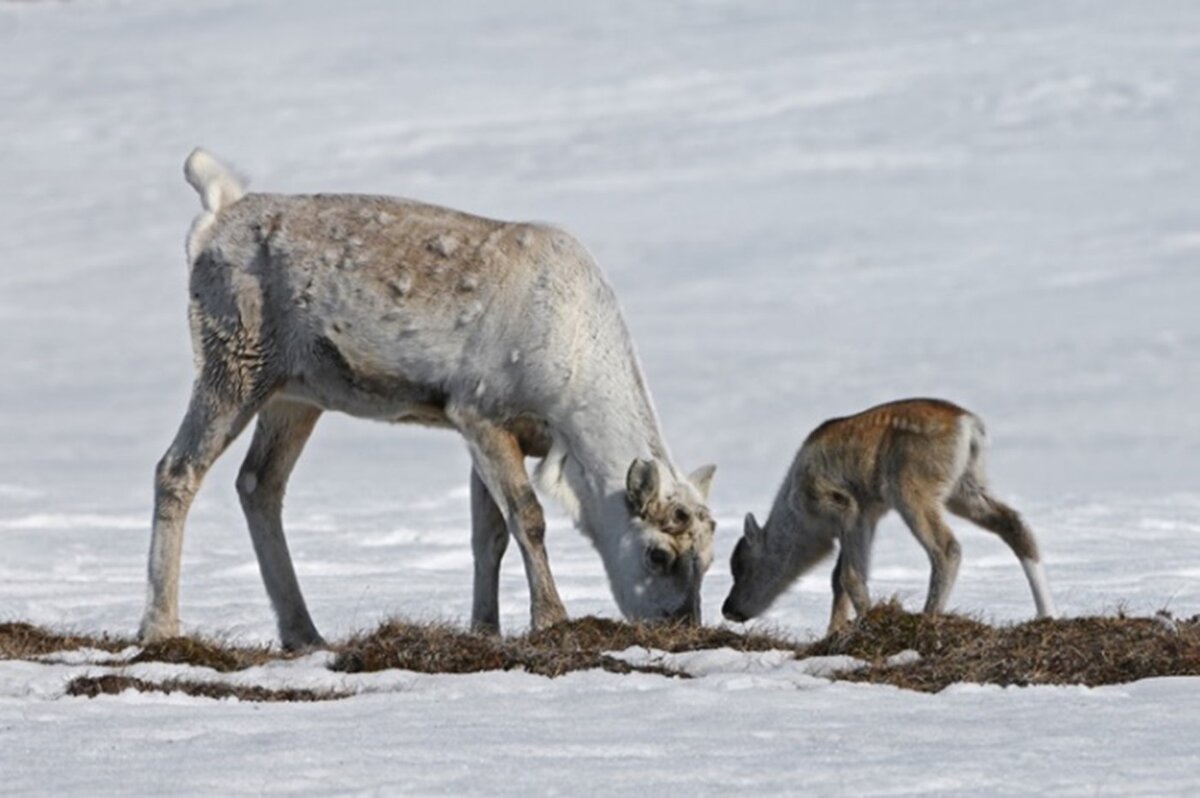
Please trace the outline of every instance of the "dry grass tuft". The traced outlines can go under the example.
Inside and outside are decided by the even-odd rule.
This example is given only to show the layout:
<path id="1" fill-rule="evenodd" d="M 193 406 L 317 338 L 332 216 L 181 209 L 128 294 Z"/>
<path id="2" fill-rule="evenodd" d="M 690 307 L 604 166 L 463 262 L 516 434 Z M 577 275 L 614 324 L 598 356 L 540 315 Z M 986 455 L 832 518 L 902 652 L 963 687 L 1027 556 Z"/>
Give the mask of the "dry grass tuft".
<path id="1" fill-rule="evenodd" d="M 727 628 L 673 624 L 651 624 L 631 623 L 589 616 L 564 622 L 542 631 L 529 633 L 516 640 L 523 640 L 536 647 L 553 649 L 618 650 L 638 646 L 672 652 L 692 651 L 727 647 L 742 651 L 759 651 L 775 649 L 798 650 L 794 641 L 761 633 L 740 634 Z"/>
<path id="2" fill-rule="evenodd" d="M 806 647 L 804 656 L 848 655 L 872 663 L 880 663 L 888 657 L 908 649 L 917 650 L 923 657 L 936 654 L 960 645 L 965 641 L 985 636 L 996 629 L 974 619 L 958 615 L 947 614 L 929 617 L 904 611 L 898 601 L 892 600 L 872 607 L 865 617 L 841 632 L 833 634 Z"/>
<path id="3" fill-rule="evenodd" d="M 933 693 L 959 681 L 1005 685 L 1064 684 L 1103 685 L 1171 675 L 1200 675 L 1200 615 L 1184 621 L 1161 614 L 1153 618 L 1118 616 L 1038 621 L 995 627 L 967 617 L 948 615 L 932 617 L 907 613 L 895 601 L 877 605 L 858 623 L 841 633 L 807 645 L 762 633 L 743 635 L 726 628 L 637 624 L 587 617 L 516 637 L 478 635 L 444 624 L 417 624 L 394 620 L 334 647 L 333 670 L 353 673 L 392 669 L 455 674 L 518 669 L 549 677 L 595 668 L 621 673 L 640 672 L 687 678 L 686 674 L 663 667 L 630 665 L 605 654 L 635 646 L 677 652 L 727 647 L 742 651 L 791 650 L 798 656 L 849 655 L 868 662 L 868 668 L 837 675 L 842 680 L 888 684 Z M 343 696 L 302 690 L 280 690 L 183 681 L 153 683 L 122 676 L 77 678 L 68 689 L 71 695 L 93 695 L 133 689 L 251 700 L 325 700 Z M 267 647 L 241 647 L 191 638 L 177 638 L 145 647 L 131 662 L 166 662 L 206 667 L 221 672 L 240 670 L 287 656 Z M 0 623 L 0 659 L 25 659 L 86 646 L 115 652 L 133 644 L 131 640 L 54 633 L 23 623 Z M 911 648 L 921 659 L 907 665 L 887 665 L 888 657 Z"/>
<path id="4" fill-rule="evenodd" d="M 1179 621 L 1163 614 L 1154 618 L 1096 617 L 1056 620 L 1046 619 L 993 628 L 974 620 L 951 615 L 929 618 L 904 612 L 896 603 L 875 606 L 863 621 L 843 634 L 832 636 L 810 646 L 808 654 L 847 654 L 869 661 L 871 667 L 838 676 L 843 680 L 889 684 L 925 692 L 937 692 L 956 682 L 986 683 L 1010 686 L 1081 684 L 1091 686 L 1122 683 L 1160 676 L 1200 675 L 1200 617 Z M 884 659 L 905 649 L 918 650 L 922 659 L 909 665 L 887 666 Z"/>
<path id="5" fill-rule="evenodd" d="M 668 675 L 682 675 L 660 669 L 634 667 L 594 650 L 577 647 L 560 649 L 532 644 L 525 638 L 505 638 L 471 634 L 443 625 L 414 624 L 391 620 L 370 633 L 353 638 L 340 647 L 331 669 L 353 673 L 398 669 L 429 673 L 472 673 L 484 671 L 523 669 L 536 674 L 553 677 L 575 670 L 598 668 L 625 673 L 637 670 L 650 670 Z"/>
<path id="6" fill-rule="evenodd" d="M 132 641 L 108 636 L 94 637 L 54 632 L 22 622 L 0 623 L 0 660 L 13 659 L 28 659 L 57 652 L 85 648 L 93 648 L 115 653 L 132 644 Z"/>
<path id="7" fill-rule="evenodd" d="M 311 702 L 335 700 L 349 697 L 349 693 L 290 688 L 286 689 L 271 689 L 258 686 L 249 686 L 181 680 L 169 680 L 161 682 L 152 682 L 123 675 L 109 674 L 100 676 L 85 676 L 76 678 L 69 683 L 66 690 L 67 695 L 93 698 L 99 695 L 116 695 L 128 690 L 169 694 L 176 693 L 215 699 L 234 699 L 251 702 Z"/>
<path id="8" fill-rule="evenodd" d="M 274 653 L 267 647 L 241 647 L 190 637 L 175 637 L 147 645 L 132 659 L 130 663 L 158 662 L 206 667 L 221 672 L 229 672 L 241 670 L 281 658 L 278 653 Z"/>
<path id="9" fill-rule="evenodd" d="M 554 625 L 549 629 L 511 638 L 470 634 L 445 625 L 414 624 L 393 620 L 368 633 L 355 637 L 340 646 L 332 669 L 347 672 L 375 671 L 394 668 L 430 673 L 464 673 L 521 668 L 535 674 L 556 677 L 572 671 L 599 668 L 619 673 L 646 672 L 686 678 L 686 674 L 655 666 L 635 666 L 608 656 L 604 653 L 639 646 L 675 652 L 728 646 L 739 650 L 796 649 L 795 644 L 760 634 L 743 636 L 726 629 L 677 625 L 642 625 L 589 617 Z"/>
<path id="10" fill-rule="evenodd" d="M 198 638 L 178 637 L 145 646 L 130 663 L 159 662 L 207 667 L 222 672 L 241 670 L 284 657 L 266 646 L 238 646 Z M 98 637 L 55 632 L 22 622 L 0 623 L 0 659 L 28 659 L 64 651 L 92 648 L 114 653 L 138 644 L 132 639 L 112 637 L 106 634 Z"/>

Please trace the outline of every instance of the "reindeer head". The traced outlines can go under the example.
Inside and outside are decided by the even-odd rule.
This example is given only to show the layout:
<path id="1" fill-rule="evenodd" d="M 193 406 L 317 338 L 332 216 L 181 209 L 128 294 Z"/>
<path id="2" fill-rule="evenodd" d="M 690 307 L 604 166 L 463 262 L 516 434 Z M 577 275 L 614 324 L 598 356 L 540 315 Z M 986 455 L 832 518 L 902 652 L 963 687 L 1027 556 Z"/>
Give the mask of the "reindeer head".
<path id="1" fill-rule="evenodd" d="M 736 545 L 731 558 L 731 568 L 734 582 L 730 593 L 722 607 L 722 613 L 730 621 L 743 622 L 764 612 L 788 584 L 786 569 L 776 553 L 769 550 L 766 541 L 766 533 L 759 525 L 752 513 L 748 513 L 745 518 L 743 535 Z"/>
<path id="2" fill-rule="evenodd" d="M 671 471 L 656 460 L 638 460 L 632 463 L 627 473 L 625 498 L 630 514 L 630 533 L 622 543 L 623 571 L 634 578 L 626 580 L 626 588 L 617 591 L 619 604 L 626 615 L 641 620 L 682 620 L 700 622 L 700 588 L 703 576 L 712 561 L 712 546 L 715 524 L 706 505 L 707 498 L 716 466 L 703 466 L 684 479 L 674 477 Z"/>

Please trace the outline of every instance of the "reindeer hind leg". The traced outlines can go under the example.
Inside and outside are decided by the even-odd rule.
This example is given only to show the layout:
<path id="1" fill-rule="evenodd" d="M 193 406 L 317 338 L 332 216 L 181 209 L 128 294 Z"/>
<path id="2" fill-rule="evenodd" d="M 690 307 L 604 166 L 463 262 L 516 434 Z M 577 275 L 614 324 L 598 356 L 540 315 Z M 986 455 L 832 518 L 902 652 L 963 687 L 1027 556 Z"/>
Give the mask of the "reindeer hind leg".
<path id="1" fill-rule="evenodd" d="M 244 400 L 221 389 L 221 383 L 201 376 L 194 385 L 188 409 L 172 443 L 156 467 L 153 525 L 148 567 L 148 592 L 147 603 L 139 631 L 139 640 L 150 642 L 178 635 L 179 629 L 178 593 L 180 565 L 185 521 L 190 506 L 209 468 L 252 418 L 261 402 Z"/>
<path id="2" fill-rule="evenodd" d="M 318 407 L 277 399 L 268 403 L 260 413 L 252 442 L 237 478 L 237 488 L 266 590 L 276 615 L 281 642 L 285 650 L 299 650 L 321 646 L 324 642 L 311 619 L 298 583 L 282 524 L 282 505 L 288 479 L 321 413 Z"/>

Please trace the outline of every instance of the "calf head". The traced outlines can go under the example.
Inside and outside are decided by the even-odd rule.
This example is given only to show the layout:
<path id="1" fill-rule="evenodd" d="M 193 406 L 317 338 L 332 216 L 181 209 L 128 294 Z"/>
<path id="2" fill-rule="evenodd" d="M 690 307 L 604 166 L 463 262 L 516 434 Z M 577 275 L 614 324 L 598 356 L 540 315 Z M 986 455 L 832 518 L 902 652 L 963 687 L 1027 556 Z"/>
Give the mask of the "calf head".
<path id="1" fill-rule="evenodd" d="M 764 612 L 786 587 L 791 579 L 784 561 L 768 548 L 766 531 L 758 525 L 753 513 L 748 513 L 745 518 L 743 535 L 735 546 L 731 559 L 731 567 L 734 583 L 731 591 L 722 608 L 723 615 L 729 620 L 737 622 L 745 621 Z"/>

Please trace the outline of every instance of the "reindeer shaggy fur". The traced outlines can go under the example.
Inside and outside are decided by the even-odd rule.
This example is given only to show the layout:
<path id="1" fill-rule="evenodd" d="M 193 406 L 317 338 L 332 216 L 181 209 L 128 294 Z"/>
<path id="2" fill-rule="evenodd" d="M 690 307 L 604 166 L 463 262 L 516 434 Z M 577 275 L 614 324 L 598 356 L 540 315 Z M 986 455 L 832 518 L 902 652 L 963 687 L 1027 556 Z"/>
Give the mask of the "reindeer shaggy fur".
<path id="1" fill-rule="evenodd" d="M 517 539 L 529 579 L 533 626 L 542 628 L 565 618 L 543 544 L 545 518 L 523 463 L 525 456 L 541 456 L 540 481 L 564 501 L 600 553 L 618 605 L 629 618 L 698 618 L 700 581 L 711 560 L 713 523 L 705 504 L 713 468 L 682 475 L 668 453 L 634 349 L 611 289 L 588 252 L 572 236 L 550 226 L 496 221 L 402 199 L 375 196 L 247 194 L 231 170 L 200 149 L 187 158 L 185 173 L 204 206 L 189 232 L 190 318 L 197 373 L 189 406 L 176 438 L 157 466 L 148 602 L 140 637 L 148 641 L 177 634 L 181 544 L 186 513 L 207 469 L 254 417 L 258 426 L 236 484 L 284 646 L 297 649 L 321 643 L 300 591 L 284 535 L 280 512 L 287 479 L 322 411 L 335 410 L 366 418 L 451 428 L 463 436 L 470 452 L 475 571 L 474 624 L 481 629 L 498 629 L 497 578 L 509 535 Z"/>

